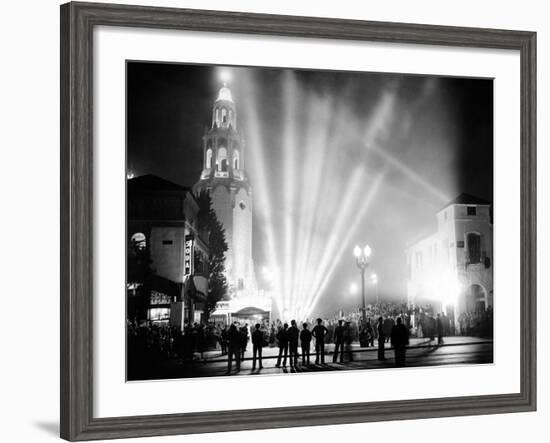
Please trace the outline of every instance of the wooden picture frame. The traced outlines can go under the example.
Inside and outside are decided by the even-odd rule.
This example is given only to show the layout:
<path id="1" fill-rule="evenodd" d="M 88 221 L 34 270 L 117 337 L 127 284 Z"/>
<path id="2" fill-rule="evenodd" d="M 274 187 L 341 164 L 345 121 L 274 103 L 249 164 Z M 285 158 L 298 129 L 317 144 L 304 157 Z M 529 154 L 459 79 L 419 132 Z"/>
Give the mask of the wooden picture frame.
<path id="1" fill-rule="evenodd" d="M 61 333 L 61 437 L 70 441 L 290 427 L 453 416 L 531 411 L 536 410 L 536 33 L 530 32 L 317 18 L 86 3 L 69 3 L 61 6 Z M 93 28 L 100 25 L 111 26 L 256 34 L 310 38 L 339 39 L 519 50 L 521 61 L 521 289 L 520 297 L 521 387 L 520 393 L 462 397 L 324 405 L 301 408 L 296 407 L 104 418 L 93 417 L 93 243 L 92 104 Z"/>

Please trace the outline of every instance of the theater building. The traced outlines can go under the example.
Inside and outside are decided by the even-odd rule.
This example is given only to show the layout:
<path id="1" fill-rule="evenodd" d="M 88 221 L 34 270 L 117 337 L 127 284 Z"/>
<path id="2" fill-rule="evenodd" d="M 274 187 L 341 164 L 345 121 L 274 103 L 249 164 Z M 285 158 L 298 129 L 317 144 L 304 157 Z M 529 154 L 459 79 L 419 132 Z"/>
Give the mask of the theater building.
<path id="1" fill-rule="evenodd" d="M 436 312 L 443 312 L 456 321 L 462 313 L 469 312 L 484 311 L 493 306 L 493 228 L 490 203 L 479 198 L 466 194 L 462 194 L 442 208 L 436 215 L 437 231 L 413 243 L 406 249 L 407 275 L 407 289 L 409 306 L 419 306 L 430 304 Z"/>
<path id="2" fill-rule="evenodd" d="M 201 321 L 204 313 L 204 303 L 207 292 L 208 258 L 207 234 L 198 224 L 197 218 L 199 207 L 191 190 L 153 175 L 146 175 L 127 180 L 128 218 L 127 230 L 129 262 L 133 253 L 148 256 L 150 273 L 143 278 L 127 282 L 129 304 L 132 305 L 132 297 L 139 294 L 147 300 L 141 300 L 141 307 L 138 321 L 146 320 L 158 324 L 168 324 L 182 328 L 185 323 Z"/>

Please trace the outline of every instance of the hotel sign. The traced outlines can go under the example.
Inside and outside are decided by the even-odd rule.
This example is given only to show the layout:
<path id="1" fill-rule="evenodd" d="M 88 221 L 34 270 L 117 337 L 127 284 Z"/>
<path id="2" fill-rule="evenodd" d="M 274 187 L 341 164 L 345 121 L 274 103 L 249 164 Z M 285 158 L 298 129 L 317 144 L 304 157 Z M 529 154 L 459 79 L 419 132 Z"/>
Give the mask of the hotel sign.
<path id="1" fill-rule="evenodd" d="M 193 242 L 194 240 L 192 235 L 185 236 L 184 257 L 184 275 L 190 275 L 192 271 L 193 259 Z"/>

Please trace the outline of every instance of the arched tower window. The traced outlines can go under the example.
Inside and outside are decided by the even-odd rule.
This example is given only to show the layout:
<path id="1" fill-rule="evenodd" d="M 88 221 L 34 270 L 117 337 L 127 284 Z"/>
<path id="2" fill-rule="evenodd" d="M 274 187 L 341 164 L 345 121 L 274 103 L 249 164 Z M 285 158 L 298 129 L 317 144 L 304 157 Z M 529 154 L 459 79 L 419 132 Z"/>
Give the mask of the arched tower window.
<path id="1" fill-rule="evenodd" d="M 233 155 L 233 169 L 238 170 L 240 165 L 239 151 L 238 150 L 234 150 Z"/>
<path id="2" fill-rule="evenodd" d="M 227 161 L 227 151 L 225 147 L 221 147 L 218 149 L 217 158 L 217 163 L 218 171 L 225 172 L 227 172 L 228 168 Z"/>
<path id="3" fill-rule="evenodd" d="M 481 260 L 481 236 L 477 233 L 468 233 L 467 236 L 468 260 L 469 263 L 479 263 Z"/>
<path id="4" fill-rule="evenodd" d="M 216 108 L 215 111 L 215 122 L 216 126 L 219 126 L 220 118 L 219 112 L 219 108 Z"/>
<path id="5" fill-rule="evenodd" d="M 222 124 L 226 124 L 227 122 L 227 112 L 226 108 L 222 108 L 221 113 L 221 120 Z"/>
<path id="6" fill-rule="evenodd" d="M 206 157 L 206 168 L 209 169 L 212 167 L 212 151 L 210 148 L 207 150 Z"/>

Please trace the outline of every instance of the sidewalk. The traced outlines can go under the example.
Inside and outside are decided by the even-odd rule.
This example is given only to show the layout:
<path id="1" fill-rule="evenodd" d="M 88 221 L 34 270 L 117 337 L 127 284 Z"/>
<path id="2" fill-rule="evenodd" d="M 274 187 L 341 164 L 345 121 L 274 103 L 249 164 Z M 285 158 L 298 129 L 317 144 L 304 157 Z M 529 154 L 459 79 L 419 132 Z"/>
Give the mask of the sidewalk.
<path id="1" fill-rule="evenodd" d="M 492 339 L 466 336 L 450 336 L 443 338 L 443 346 L 447 345 L 452 346 L 467 345 L 471 344 L 492 342 Z M 437 346 L 437 336 L 432 342 L 428 337 L 420 338 L 412 337 L 409 341 L 409 348 Z M 205 362 L 209 362 L 222 361 L 226 361 L 227 356 L 222 354 L 220 349 L 203 352 Z M 353 352 L 377 352 L 378 348 L 378 341 L 374 340 L 374 346 L 364 347 L 360 347 L 358 342 L 352 343 L 351 347 Z M 273 347 L 264 347 L 262 352 L 263 354 L 263 359 L 273 359 L 278 357 L 279 348 L 277 346 Z M 244 360 L 252 360 L 252 346 L 249 341 L 245 354 Z M 333 355 L 335 345 L 332 343 L 325 344 L 325 351 L 326 355 Z M 310 355 L 314 358 L 315 354 L 315 346 L 312 342 Z M 385 350 L 391 350 L 391 344 L 385 342 Z M 200 361 L 199 355 L 195 352 L 195 360 Z M 298 352 L 301 357 L 301 350 L 299 347 Z"/>

